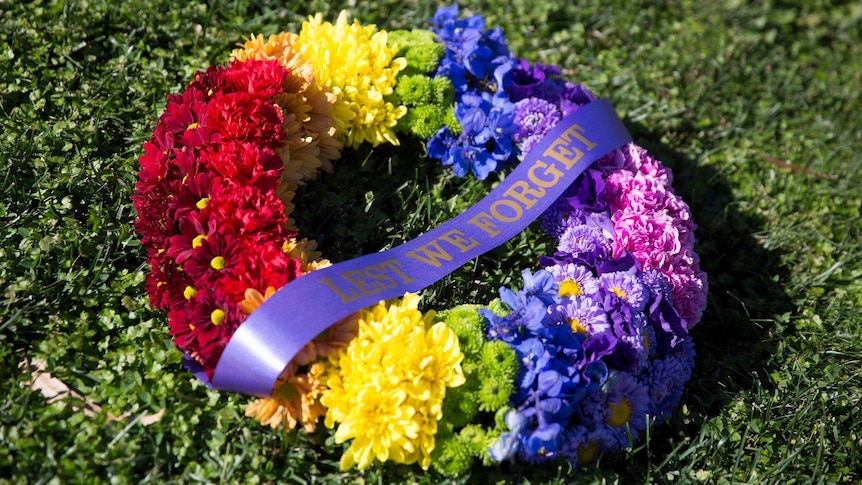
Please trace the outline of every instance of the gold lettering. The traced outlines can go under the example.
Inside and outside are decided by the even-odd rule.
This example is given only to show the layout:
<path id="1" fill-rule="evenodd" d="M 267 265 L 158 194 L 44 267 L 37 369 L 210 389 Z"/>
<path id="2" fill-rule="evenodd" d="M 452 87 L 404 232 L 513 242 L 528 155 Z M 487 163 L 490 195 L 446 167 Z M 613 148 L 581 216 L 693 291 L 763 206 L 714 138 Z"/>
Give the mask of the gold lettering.
<path id="1" fill-rule="evenodd" d="M 544 157 L 550 157 L 564 165 L 567 170 L 571 169 L 584 154 L 580 149 L 574 148 L 570 150 L 566 139 L 562 137 L 554 141 L 543 154 Z"/>
<path id="2" fill-rule="evenodd" d="M 565 133 L 575 138 L 580 141 L 585 145 L 586 151 L 589 151 L 595 148 L 597 144 L 589 140 L 580 133 L 581 132 L 585 131 L 585 129 L 579 125 L 573 124 Z"/>
<path id="3" fill-rule="evenodd" d="M 479 242 L 471 238 L 466 238 L 462 232 L 456 229 L 448 232 L 437 239 L 442 240 L 451 244 L 457 248 L 463 253 L 470 249 L 479 245 Z"/>
<path id="4" fill-rule="evenodd" d="M 341 274 L 341 276 L 351 282 L 357 289 L 361 291 L 363 295 L 372 295 L 382 290 L 382 287 L 366 280 L 365 276 L 361 270 L 353 270 Z"/>
<path id="5" fill-rule="evenodd" d="M 504 192 L 504 195 L 517 200 L 523 204 L 525 209 L 529 210 L 536 202 L 544 196 L 546 191 L 542 189 L 531 188 L 529 184 L 522 180 L 518 180 L 512 184 L 512 186 Z M 527 197 L 529 196 L 534 198 Z"/>
<path id="6" fill-rule="evenodd" d="M 383 262 L 379 265 L 374 265 L 368 266 L 363 269 L 363 273 L 369 278 L 373 280 L 384 288 L 387 289 L 395 288 L 397 286 L 397 282 L 391 277 L 385 274 L 381 268 Z"/>
<path id="7" fill-rule="evenodd" d="M 351 290 L 350 294 L 346 294 L 333 283 L 330 278 L 324 278 L 320 280 L 331 289 L 338 295 L 341 297 L 342 303 L 346 303 L 352 301 L 356 299 L 361 295 Z"/>
<path id="8" fill-rule="evenodd" d="M 447 261 L 451 261 L 451 257 L 446 251 L 442 249 L 439 243 L 435 240 L 413 251 L 408 252 L 406 255 L 416 260 L 435 267 L 440 267 L 441 263 L 440 260 Z"/>
<path id="9" fill-rule="evenodd" d="M 500 231 L 496 230 L 496 226 L 493 222 L 493 218 L 486 212 L 482 212 L 475 216 L 467 222 L 485 231 L 489 236 L 493 238 L 500 234 Z"/>
<path id="10" fill-rule="evenodd" d="M 411 278 L 399 269 L 403 264 L 395 259 L 391 259 L 378 264 L 383 269 L 390 270 L 399 276 L 402 280 L 402 284 L 407 284 L 415 281 L 415 278 Z"/>
<path id="11" fill-rule="evenodd" d="M 552 187 L 565 175 L 555 167 L 539 160 L 528 169 L 528 177 L 532 183 L 536 185 L 536 186 L 548 188 Z M 536 170 L 541 168 L 547 168 L 541 175 L 550 175 L 553 177 L 547 180 L 537 177 Z"/>
<path id="12" fill-rule="evenodd" d="M 505 222 L 513 222 L 518 220 L 522 217 L 523 213 L 521 206 L 513 201 L 505 199 L 501 199 L 494 202 L 491 206 L 491 214 L 498 220 Z M 516 215 L 510 216 L 505 216 L 499 212 L 498 207 L 502 205 L 508 207 L 514 211 Z"/>

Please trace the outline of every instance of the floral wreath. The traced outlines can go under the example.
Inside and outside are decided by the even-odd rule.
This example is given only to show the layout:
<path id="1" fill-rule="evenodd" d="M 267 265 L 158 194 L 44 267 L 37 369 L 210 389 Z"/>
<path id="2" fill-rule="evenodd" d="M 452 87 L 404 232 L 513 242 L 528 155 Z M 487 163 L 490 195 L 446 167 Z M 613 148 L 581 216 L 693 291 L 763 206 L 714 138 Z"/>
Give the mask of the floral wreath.
<path id="1" fill-rule="evenodd" d="M 346 443 L 341 468 L 366 468 L 376 460 L 430 466 L 447 475 L 461 474 L 478 460 L 486 465 L 510 459 L 536 463 L 563 459 L 577 466 L 635 443 L 649 422 L 669 419 L 692 373 L 694 349 L 687 331 L 699 321 L 706 302 L 707 281 L 694 250 L 694 226 L 688 206 L 672 189 L 670 171 L 638 146 L 630 142 L 604 155 L 587 168 L 542 215 L 541 228 L 557 241 L 556 252 L 539 260 L 540 269 L 522 271 L 522 288 L 500 288 L 500 298 L 485 305 L 461 305 L 438 312 L 420 312 L 417 293 L 381 302 L 333 323 L 304 346 L 283 369 L 269 397 L 254 400 L 246 412 L 263 424 L 314 431 L 321 417 L 338 443 Z M 510 54 L 500 29 L 486 30 L 481 15 L 458 18 L 458 5 L 438 9 L 429 30 L 387 32 L 340 15 L 334 24 L 312 16 L 298 33 L 251 37 L 232 53 L 229 63 L 199 72 L 181 95 L 171 95 L 141 159 L 134 200 L 138 215 L 135 225 L 147 250 L 147 291 L 153 306 L 166 312 L 172 339 L 204 381 L 211 379 L 226 347 L 245 320 L 286 284 L 331 264 L 290 220 L 296 191 L 321 171 L 332 172 L 343 148 L 399 143 L 399 137 L 415 137 L 427 142 L 427 153 L 463 177 L 471 173 L 479 179 L 524 158 L 564 119 L 595 100 L 583 86 L 563 80 L 557 67 L 531 63 Z"/>

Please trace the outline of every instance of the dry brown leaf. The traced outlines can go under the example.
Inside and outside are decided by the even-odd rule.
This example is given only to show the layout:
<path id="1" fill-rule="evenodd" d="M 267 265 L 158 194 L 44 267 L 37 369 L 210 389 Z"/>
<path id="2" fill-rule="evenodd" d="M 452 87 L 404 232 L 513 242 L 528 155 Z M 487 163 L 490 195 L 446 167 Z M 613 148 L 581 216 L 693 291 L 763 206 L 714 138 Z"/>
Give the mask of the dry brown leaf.
<path id="1" fill-rule="evenodd" d="M 28 364 L 26 360 L 19 363 L 19 368 L 30 372 L 30 388 L 41 393 L 49 404 L 70 397 L 81 405 L 72 404 L 72 410 L 83 412 L 88 417 L 92 417 L 102 412 L 102 408 L 96 403 L 88 399 L 46 371 L 46 363 L 40 359 L 34 359 Z M 163 416 L 166 409 L 162 409 L 155 414 L 145 414 L 140 417 L 140 421 L 143 426 L 148 426 L 159 421 Z M 108 421 L 122 421 L 130 417 L 132 413 L 128 412 L 118 417 L 108 414 Z"/>

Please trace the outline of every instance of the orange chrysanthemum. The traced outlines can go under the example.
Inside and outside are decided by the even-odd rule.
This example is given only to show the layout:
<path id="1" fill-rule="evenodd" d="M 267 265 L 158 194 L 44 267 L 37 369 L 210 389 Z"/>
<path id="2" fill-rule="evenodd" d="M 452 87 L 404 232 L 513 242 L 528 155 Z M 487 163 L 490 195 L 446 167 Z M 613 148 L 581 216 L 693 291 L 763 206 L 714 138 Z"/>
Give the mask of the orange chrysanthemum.
<path id="1" fill-rule="evenodd" d="M 265 41 L 263 35 L 254 36 L 231 53 L 233 60 L 243 61 L 249 59 L 273 59 L 279 61 L 289 72 L 283 84 L 284 92 L 273 97 L 272 102 L 281 108 L 284 120 L 283 127 L 286 134 L 285 143 L 276 151 L 285 165 L 279 190 L 279 197 L 284 201 L 287 214 L 291 213 L 294 207 L 291 202 L 298 187 L 308 180 L 314 179 L 318 170 L 332 171 L 331 161 L 340 157 L 341 143 L 334 138 L 335 132 L 332 108 L 338 98 L 314 79 L 312 66 L 304 60 L 295 47 L 297 36 L 290 32 L 271 36 Z M 292 228 L 292 221 L 287 225 Z"/>

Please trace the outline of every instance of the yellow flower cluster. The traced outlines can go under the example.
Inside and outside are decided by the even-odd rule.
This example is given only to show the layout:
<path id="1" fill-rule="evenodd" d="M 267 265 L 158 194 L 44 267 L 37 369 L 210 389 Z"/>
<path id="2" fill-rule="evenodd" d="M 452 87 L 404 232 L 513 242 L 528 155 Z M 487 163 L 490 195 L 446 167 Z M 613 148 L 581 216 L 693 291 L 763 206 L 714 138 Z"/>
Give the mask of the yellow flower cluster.
<path id="1" fill-rule="evenodd" d="M 314 67 L 314 78 L 333 92 L 338 97 L 332 112 L 335 117 L 336 137 L 348 146 L 354 148 L 367 141 L 374 146 L 387 142 L 396 145 L 400 144 L 393 130 L 399 119 L 406 114 L 407 108 L 402 105 L 397 107 L 383 98 L 392 94 L 398 73 L 406 67 L 406 59 L 393 57 L 398 51 L 387 46 L 388 36 L 386 31 L 378 31 L 375 25 L 363 26 L 356 20 L 349 25 L 346 11 L 342 11 L 334 25 L 329 22 L 323 22 L 320 13 L 303 23 L 297 43 L 304 59 Z"/>
<path id="2" fill-rule="evenodd" d="M 335 356 L 330 358 L 331 367 L 323 378 L 328 388 L 320 400 L 328 409 L 325 420 L 326 427 L 332 428 L 339 422 L 335 435 L 337 444 L 354 439 L 341 458 L 341 467 L 345 470 L 357 465 L 361 469 L 367 468 L 374 459 L 408 464 L 418 462 L 425 470 L 430 466 L 438 420 L 442 418 L 442 404 L 447 387 L 461 386 L 465 380 L 460 364 L 463 357 L 456 334 L 442 322 L 433 324 L 434 311 L 423 315 L 418 309 L 419 296 L 407 293 L 403 299 L 384 302 L 359 312 L 359 335 Z"/>

